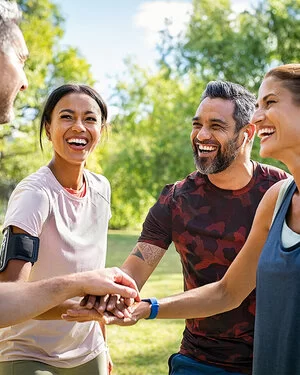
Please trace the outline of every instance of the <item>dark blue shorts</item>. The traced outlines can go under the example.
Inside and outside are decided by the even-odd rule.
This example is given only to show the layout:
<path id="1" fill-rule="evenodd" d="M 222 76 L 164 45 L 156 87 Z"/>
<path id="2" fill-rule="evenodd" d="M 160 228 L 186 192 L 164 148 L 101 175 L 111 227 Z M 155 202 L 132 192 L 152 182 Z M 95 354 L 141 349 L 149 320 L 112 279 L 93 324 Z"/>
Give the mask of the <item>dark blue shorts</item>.
<path id="1" fill-rule="evenodd" d="M 169 359 L 169 375 L 245 375 L 240 373 L 234 372 L 229 372 L 219 367 L 204 364 L 193 359 L 178 353 L 174 353 Z"/>

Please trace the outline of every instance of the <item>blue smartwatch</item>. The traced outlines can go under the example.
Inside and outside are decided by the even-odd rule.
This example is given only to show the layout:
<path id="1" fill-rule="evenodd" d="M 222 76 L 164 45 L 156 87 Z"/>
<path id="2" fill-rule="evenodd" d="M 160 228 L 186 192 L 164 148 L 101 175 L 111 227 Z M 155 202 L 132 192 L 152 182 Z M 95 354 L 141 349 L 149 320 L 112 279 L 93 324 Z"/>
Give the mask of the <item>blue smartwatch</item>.
<path id="1" fill-rule="evenodd" d="M 151 305 L 151 310 L 150 314 L 148 318 L 145 318 L 146 320 L 151 319 L 155 319 L 158 313 L 159 309 L 159 304 L 156 298 L 150 298 L 146 299 L 142 299 L 142 301 L 147 302 Z"/>

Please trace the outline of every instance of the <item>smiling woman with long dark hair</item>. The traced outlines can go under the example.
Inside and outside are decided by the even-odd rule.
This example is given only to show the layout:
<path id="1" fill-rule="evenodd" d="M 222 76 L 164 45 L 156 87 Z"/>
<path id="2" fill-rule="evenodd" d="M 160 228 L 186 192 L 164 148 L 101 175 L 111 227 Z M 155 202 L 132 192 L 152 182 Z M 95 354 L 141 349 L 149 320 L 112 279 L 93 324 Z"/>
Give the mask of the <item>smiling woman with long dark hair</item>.
<path id="1" fill-rule="evenodd" d="M 4 224 L 4 230 L 9 242 L 14 240 L 13 251 L 18 251 L 18 257 L 13 256 L 5 261 L 0 274 L 1 281 L 34 281 L 59 275 L 104 268 L 106 255 L 108 222 L 110 218 L 110 185 L 105 177 L 86 170 L 84 164 L 99 142 L 107 120 L 107 108 L 101 96 L 88 85 L 66 84 L 53 91 L 46 102 L 41 121 L 41 135 L 44 130 L 53 148 L 53 156 L 48 165 L 43 167 L 20 182 L 10 198 Z M 79 307 L 79 299 L 71 299 L 30 321 L 11 327 L 2 329 L 0 333 L 0 351 L 1 355 L 0 374 L 33 374 L 43 370 L 50 374 L 107 374 L 107 353 L 103 330 L 97 321 L 82 323 L 70 323 L 61 320 L 61 316 L 69 308 Z M 24 236 L 33 245 L 31 254 L 26 245 Z"/>

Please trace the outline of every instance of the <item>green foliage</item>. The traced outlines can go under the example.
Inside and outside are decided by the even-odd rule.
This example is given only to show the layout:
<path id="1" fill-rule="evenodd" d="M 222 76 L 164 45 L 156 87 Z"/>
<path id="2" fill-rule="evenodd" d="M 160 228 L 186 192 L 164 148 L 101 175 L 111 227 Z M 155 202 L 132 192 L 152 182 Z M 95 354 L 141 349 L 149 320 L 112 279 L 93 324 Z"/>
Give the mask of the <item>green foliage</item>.
<path id="1" fill-rule="evenodd" d="M 163 41 L 161 46 L 162 54 L 161 64 L 175 66 L 183 73 L 192 70 L 196 72 L 199 78 L 208 81 L 214 79 L 222 79 L 237 82 L 249 88 L 257 89 L 260 81 L 270 65 L 276 63 L 299 62 L 300 41 L 298 37 L 300 30 L 300 0 L 268 0 L 262 1 L 250 11 L 245 11 L 241 13 L 233 13 L 229 0 L 216 0 L 212 2 L 208 0 L 193 0 L 193 10 L 190 22 L 185 33 L 174 40 L 166 30 L 163 35 L 170 43 Z"/>
<path id="2" fill-rule="evenodd" d="M 265 5 L 262 1 L 262 13 L 264 9 L 268 16 L 267 19 L 267 26 L 271 35 L 273 36 L 274 42 L 269 62 L 276 61 L 280 63 L 299 63 L 300 51 L 300 42 L 299 38 L 300 28 L 300 0 L 268 0 Z"/>

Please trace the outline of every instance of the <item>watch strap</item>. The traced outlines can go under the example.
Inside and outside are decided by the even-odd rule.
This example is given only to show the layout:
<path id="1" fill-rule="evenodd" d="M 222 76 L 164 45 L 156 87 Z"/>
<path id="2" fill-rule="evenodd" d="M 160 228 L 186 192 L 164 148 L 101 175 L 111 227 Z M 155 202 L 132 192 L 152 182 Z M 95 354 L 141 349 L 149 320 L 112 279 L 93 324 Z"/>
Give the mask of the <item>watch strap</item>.
<path id="1" fill-rule="evenodd" d="M 152 297 L 153 298 L 142 299 L 142 301 L 147 302 L 151 305 L 151 310 L 150 314 L 148 318 L 144 318 L 147 320 L 151 319 L 155 319 L 158 313 L 159 309 L 159 304 L 156 298 Z"/>

